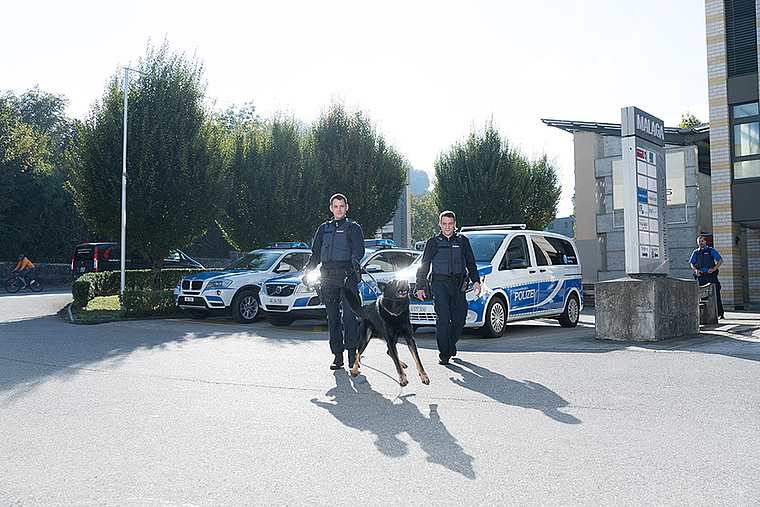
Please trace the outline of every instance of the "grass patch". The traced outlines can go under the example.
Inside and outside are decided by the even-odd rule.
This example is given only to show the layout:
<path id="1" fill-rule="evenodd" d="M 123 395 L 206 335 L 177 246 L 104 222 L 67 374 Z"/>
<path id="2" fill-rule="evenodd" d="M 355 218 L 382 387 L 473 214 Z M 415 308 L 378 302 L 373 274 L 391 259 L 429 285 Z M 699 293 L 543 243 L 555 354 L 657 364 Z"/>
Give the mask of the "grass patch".
<path id="1" fill-rule="evenodd" d="M 124 317 L 121 308 L 118 294 L 110 296 L 102 296 L 91 299 L 85 308 L 79 309 L 72 308 L 73 315 L 78 319 L 87 320 L 112 319 Z"/>

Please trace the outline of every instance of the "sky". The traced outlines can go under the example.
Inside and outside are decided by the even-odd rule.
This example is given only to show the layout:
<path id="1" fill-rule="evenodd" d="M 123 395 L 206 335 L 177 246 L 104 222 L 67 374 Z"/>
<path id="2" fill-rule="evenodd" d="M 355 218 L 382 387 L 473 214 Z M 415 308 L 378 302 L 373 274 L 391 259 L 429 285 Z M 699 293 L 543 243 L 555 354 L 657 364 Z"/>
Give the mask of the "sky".
<path id="1" fill-rule="evenodd" d="M 166 39 L 172 51 L 196 56 L 203 62 L 208 96 L 219 109 L 252 101 L 261 118 L 284 112 L 310 124 L 335 100 L 367 114 L 378 130 L 413 167 L 433 175 L 436 157 L 491 122 L 507 142 L 531 159 L 546 155 L 557 166 L 563 191 L 557 216 L 571 215 L 574 186 L 572 134 L 542 124 L 541 118 L 620 123 L 620 108 L 634 105 L 664 120 L 667 126 L 676 126 L 687 111 L 708 122 L 707 72 L 704 0 L 562 0 L 360 1 L 307 0 L 189 1 L 135 0 L 124 2 L 39 0 L 33 3 L 10 0 L 1 8 L 4 21 L 0 37 L 0 89 L 21 93 L 33 87 L 69 98 L 68 116 L 81 119 L 103 98 L 107 81 L 144 56 L 149 45 L 157 47 Z"/>

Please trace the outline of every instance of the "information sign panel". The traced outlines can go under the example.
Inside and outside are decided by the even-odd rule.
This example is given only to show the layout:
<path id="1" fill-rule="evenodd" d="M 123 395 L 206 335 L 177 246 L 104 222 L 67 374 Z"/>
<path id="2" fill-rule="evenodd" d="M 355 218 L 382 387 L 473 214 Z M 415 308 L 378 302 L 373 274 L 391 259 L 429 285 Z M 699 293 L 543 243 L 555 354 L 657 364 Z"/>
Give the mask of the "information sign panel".
<path id="1" fill-rule="evenodd" d="M 623 182 L 626 270 L 629 275 L 649 274 L 658 275 L 668 275 L 667 229 L 664 219 L 666 207 L 666 188 L 664 124 L 661 120 L 634 107 L 628 107 L 621 110 L 622 121 L 621 125 L 623 158 Z"/>

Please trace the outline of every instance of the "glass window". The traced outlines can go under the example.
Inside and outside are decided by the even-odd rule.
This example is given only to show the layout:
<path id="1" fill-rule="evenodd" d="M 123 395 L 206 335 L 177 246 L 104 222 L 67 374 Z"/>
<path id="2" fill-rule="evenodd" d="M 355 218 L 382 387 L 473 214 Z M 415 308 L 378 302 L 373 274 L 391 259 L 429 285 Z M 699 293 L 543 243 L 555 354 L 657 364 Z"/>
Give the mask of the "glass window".
<path id="1" fill-rule="evenodd" d="M 502 260 L 498 270 L 515 269 L 517 262 L 524 261 L 525 263 L 524 267 L 527 267 L 531 265 L 530 258 L 528 254 L 526 238 L 522 235 L 519 235 L 512 239 Z"/>
<path id="2" fill-rule="evenodd" d="M 734 156 L 739 157 L 760 154 L 760 122 L 751 122 L 735 125 L 734 128 Z"/>
<path id="3" fill-rule="evenodd" d="M 532 241 L 534 252 L 536 257 L 537 265 L 542 266 L 548 265 L 550 264 L 549 260 L 540 246 L 536 242 L 535 238 L 533 238 Z"/>
<path id="4" fill-rule="evenodd" d="M 751 103 L 733 106 L 733 118 L 741 118 L 751 116 L 755 116 L 759 114 L 758 103 L 754 102 L 755 103 Z"/>
<path id="5" fill-rule="evenodd" d="M 685 155 L 683 151 L 679 151 L 671 153 L 666 153 L 666 171 L 667 205 L 686 204 L 685 166 Z"/>
<path id="6" fill-rule="evenodd" d="M 498 233 L 474 232 L 465 233 L 470 242 L 476 262 L 485 262 L 489 263 L 493 260 L 496 253 L 506 236 L 506 233 Z"/>
<path id="7" fill-rule="evenodd" d="M 613 209 L 624 209 L 623 177 L 623 163 L 622 159 L 612 161 L 612 171 L 613 193 Z"/>
<path id="8" fill-rule="evenodd" d="M 547 237 L 534 235 L 532 239 L 537 258 L 539 265 L 560 265 L 565 264 L 564 257 L 565 257 L 564 248 L 562 245 L 552 242 Z M 543 264 L 538 251 L 539 249 L 542 251 L 543 257 L 547 264 Z"/>
<path id="9" fill-rule="evenodd" d="M 279 252 L 271 251 L 253 251 L 234 262 L 225 268 L 227 270 L 257 270 L 264 271 L 270 268 L 279 258 L 281 254 Z"/>
<path id="10" fill-rule="evenodd" d="M 561 256 L 559 264 L 572 264 L 574 265 L 578 263 L 577 256 L 573 247 L 569 241 L 560 238 L 548 237 L 544 237 L 558 253 Z"/>
<path id="11" fill-rule="evenodd" d="M 760 177 L 760 160 L 746 160 L 748 161 L 734 162 L 734 179 L 752 178 Z"/>

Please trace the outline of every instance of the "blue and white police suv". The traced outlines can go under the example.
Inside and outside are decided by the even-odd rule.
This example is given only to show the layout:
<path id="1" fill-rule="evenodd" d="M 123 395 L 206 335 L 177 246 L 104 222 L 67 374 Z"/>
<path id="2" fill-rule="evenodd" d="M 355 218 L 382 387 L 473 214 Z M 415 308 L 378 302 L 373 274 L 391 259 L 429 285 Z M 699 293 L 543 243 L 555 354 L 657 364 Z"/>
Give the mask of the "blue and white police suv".
<path id="1" fill-rule="evenodd" d="M 460 232 L 470 240 L 481 279 L 481 295 L 476 298 L 471 282 L 467 288 L 468 309 L 465 327 L 480 328 L 485 336 L 496 337 L 503 335 L 507 322 L 532 318 L 557 318 L 563 327 L 572 327 L 577 324 L 583 305 L 582 277 L 580 260 L 576 246 L 570 238 L 551 232 L 526 230 L 524 225 L 508 225 L 465 227 Z M 411 321 L 414 326 L 435 326 L 436 318 L 432 300 L 424 301 L 417 300 L 413 286 L 411 306 Z M 420 259 L 416 263 L 397 275 L 414 283 Z"/>
<path id="2" fill-rule="evenodd" d="M 268 280 L 260 294 L 261 303 L 266 312 L 266 318 L 272 324 L 278 326 L 288 326 L 296 319 L 326 319 L 326 311 L 314 288 L 319 279 L 319 268 L 310 273 L 311 277 L 305 284 L 303 280 L 304 272 L 293 273 Z M 388 281 L 396 277 L 399 271 L 411 265 L 420 256 L 421 251 L 408 249 L 386 248 L 382 245 L 376 245 L 382 249 L 366 248 L 361 265 L 367 273 L 362 275 L 363 281 L 359 285 L 359 291 L 363 306 L 376 299 Z"/>
<path id="3" fill-rule="evenodd" d="M 195 274 L 182 278 L 174 290 L 175 303 L 181 308 L 188 311 L 193 318 L 202 319 L 213 313 L 231 313 L 236 322 L 251 323 L 262 316 L 259 294 L 263 284 L 268 279 L 289 273 L 299 272 L 306 264 L 311 253 L 306 244 L 302 242 L 270 243 L 266 248 L 251 251 L 221 271 L 210 271 Z"/>

